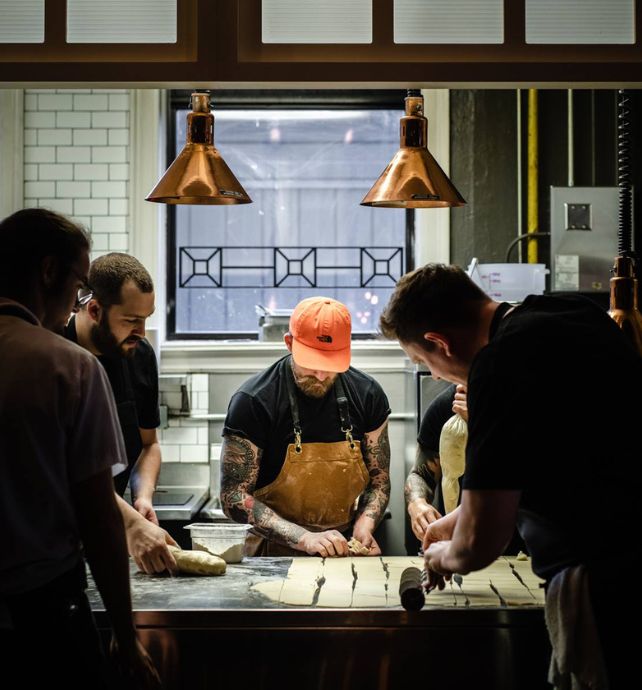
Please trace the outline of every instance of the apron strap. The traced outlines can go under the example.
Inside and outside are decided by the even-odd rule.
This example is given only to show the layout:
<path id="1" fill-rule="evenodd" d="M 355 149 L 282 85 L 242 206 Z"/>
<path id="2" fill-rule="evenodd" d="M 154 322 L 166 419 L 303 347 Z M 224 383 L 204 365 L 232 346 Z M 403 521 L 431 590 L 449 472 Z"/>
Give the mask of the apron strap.
<path id="1" fill-rule="evenodd" d="M 294 375 L 292 368 L 292 359 L 290 355 L 289 366 L 286 367 L 286 382 L 288 395 L 290 404 L 290 408 L 293 424 L 295 443 L 295 450 L 298 454 L 302 452 L 301 441 L 301 428 L 299 414 L 299 410 L 296 398 Z"/>
<path id="2" fill-rule="evenodd" d="M 295 450 L 298 454 L 302 452 L 302 431 L 296 394 L 295 382 L 292 367 L 292 357 L 290 356 L 288 371 L 286 373 L 286 384 L 290 405 L 295 441 Z M 340 373 L 336 379 L 333 387 L 335 392 L 341 423 L 341 429 L 350 445 L 351 450 L 355 448 L 355 444 L 352 435 L 353 429 L 349 413 L 349 408 L 348 401 Z"/>
<path id="3" fill-rule="evenodd" d="M 341 430 L 346 436 L 346 440 L 349 442 L 351 449 L 354 449 L 354 441 L 352 435 L 352 429 L 353 429 L 350 417 L 348 401 L 342 380 L 342 376 L 340 373 L 336 379 L 334 387 L 338 406 L 341 423 Z"/>

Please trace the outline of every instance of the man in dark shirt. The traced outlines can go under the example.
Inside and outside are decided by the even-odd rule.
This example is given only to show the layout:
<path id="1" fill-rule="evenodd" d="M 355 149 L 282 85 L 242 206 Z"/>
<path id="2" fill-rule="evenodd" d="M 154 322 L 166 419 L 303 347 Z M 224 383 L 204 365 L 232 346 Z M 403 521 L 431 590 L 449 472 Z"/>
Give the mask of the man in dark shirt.
<path id="1" fill-rule="evenodd" d="M 161 454 L 156 430 L 160 423 L 158 396 L 158 372 L 155 354 L 145 335 L 145 320 L 154 312 L 154 291 L 151 276 L 137 259 L 124 253 L 111 253 L 95 259 L 90 266 L 88 281 L 89 287 L 76 314 L 70 319 L 65 331 L 65 336 L 96 355 L 106 371 L 113 391 L 126 448 L 128 467 L 114 479 L 118 503 L 125 524 L 129 551 L 140 569 L 149 574 L 175 568 L 175 561 L 166 545 L 176 543 L 160 526 L 151 501 L 160 470 Z M 122 498 L 129 481 L 133 507 Z"/>
<path id="2" fill-rule="evenodd" d="M 619 687 L 635 656 L 626 657 L 627 638 L 613 620 L 616 609 L 605 596 L 615 562 L 620 572 L 631 572 L 639 556 L 637 504 L 642 487 L 638 449 L 633 443 L 634 430 L 639 426 L 639 393 L 642 383 L 642 361 L 614 322 L 593 303 L 578 297 L 529 296 L 519 307 L 493 302 L 458 267 L 430 264 L 402 277 L 380 321 L 387 337 L 396 337 L 412 359 L 428 366 L 434 376 L 468 386 L 469 432 L 461 507 L 429 526 L 423 542 L 433 584 L 443 584 L 439 577 L 483 568 L 500 555 L 516 523 L 531 554 L 534 569 L 553 589 L 569 573 L 588 589 L 604 658 L 613 686 Z M 613 498 L 606 510 L 598 508 L 598 496 L 608 494 Z M 592 652 L 580 646 L 576 663 L 583 663 Z"/>
<path id="3" fill-rule="evenodd" d="M 439 443 L 442 429 L 445 423 L 457 412 L 461 413 L 460 409 L 454 409 L 457 386 L 451 385 L 436 396 L 426 410 L 421 422 L 417 442 L 417 447 L 415 464 L 407 478 L 404 490 L 408 513 L 410 517 L 412 530 L 416 538 L 421 542 L 428 525 L 440 518 L 444 513 L 443 499 L 440 486 L 441 472 L 439 461 Z M 465 410 L 465 393 L 461 393 L 459 398 L 463 397 Z"/>
<path id="4" fill-rule="evenodd" d="M 343 304 L 329 298 L 317 297 L 301 301 L 294 310 L 284 342 L 291 353 L 242 385 L 231 399 L 223 431 L 221 499 L 225 513 L 235 521 L 253 525 L 245 547 L 248 555 L 296 555 L 347 556 L 350 550 L 344 533 L 349 532 L 374 556 L 381 553 L 373 534 L 382 518 L 389 499 L 389 447 L 387 421 L 390 410 L 386 396 L 377 381 L 350 366 L 351 321 L 349 312 Z"/>

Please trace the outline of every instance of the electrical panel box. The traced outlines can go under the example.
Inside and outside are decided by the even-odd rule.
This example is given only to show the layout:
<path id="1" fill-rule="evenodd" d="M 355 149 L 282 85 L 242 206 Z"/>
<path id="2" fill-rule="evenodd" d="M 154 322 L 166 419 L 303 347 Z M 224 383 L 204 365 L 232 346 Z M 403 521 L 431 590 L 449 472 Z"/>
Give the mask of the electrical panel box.
<path id="1" fill-rule="evenodd" d="M 617 254 L 618 200 L 618 187 L 551 187 L 551 291 L 608 292 L 612 265 Z"/>

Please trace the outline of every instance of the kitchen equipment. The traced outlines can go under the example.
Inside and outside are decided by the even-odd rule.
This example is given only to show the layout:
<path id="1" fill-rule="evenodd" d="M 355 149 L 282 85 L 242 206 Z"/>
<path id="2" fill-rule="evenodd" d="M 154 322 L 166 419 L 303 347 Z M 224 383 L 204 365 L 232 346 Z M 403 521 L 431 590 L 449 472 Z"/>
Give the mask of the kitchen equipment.
<path id="1" fill-rule="evenodd" d="M 422 571 L 415 567 L 407 567 L 401 574 L 399 588 L 399 595 L 403 608 L 408 611 L 418 611 L 422 609 L 425 603 L 425 596 L 423 588 L 424 575 L 425 571 Z"/>
<path id="2" fill-rule="evenodd" d="M 550 272 L 544 264 L 493 263 L 485 264 L 479 263 L 474 257 L 468 268 L 468 274 L 474 282 L 478 285 L 493 299 L 499 301 L 520 301 L 530 294 L 543 294 L 545 287 L 546 275 Z"/>
<path id="3" fill-rule="evenodd" d="M 289 328 L 289 322 L 293 309 L 271 309 L 257 303 L 255 310 L 259 318 L 258 322 L 259 330 L 259 341 L 282 341 L 284 334 L 288 332 Z"/>
<path id="4" fill-rule="evenodd" d="M 236 563 L 241 562 L 243 555 L 243 549 L 247 532 L 251 527 L 245 524 L 229 523 L 192 523 L 184 528 L 190 530 L 193 549 L 207 552 L 222 558 L 228 563 Z"/>

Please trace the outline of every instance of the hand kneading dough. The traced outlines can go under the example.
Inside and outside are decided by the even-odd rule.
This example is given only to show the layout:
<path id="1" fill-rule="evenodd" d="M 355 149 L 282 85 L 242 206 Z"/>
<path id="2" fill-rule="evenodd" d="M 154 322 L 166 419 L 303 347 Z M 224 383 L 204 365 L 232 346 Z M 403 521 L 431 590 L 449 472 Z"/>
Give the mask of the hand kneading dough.
<path id="1" fill-rule="evenodd" d="M 468 432 L 467 425 L 463 418 L 455 414 L 443 426 L 440 437 L 439 446 L 439 453 L 442 476 L 441 484 L 445 510 L 449 513 L 456 508 L 459 496 L 459 478 L 465 471 L 465 455 Z"/>
<path id="2" fill-rule="evenodd" d="M 226 563 L 222 558 L 200 551 L 180 550 L 182 549 L 172 546 L 167 546 L 174 557 L 176 561 L 179 571 L 187 574 L 198 575 L 223 575 L 226 571 Z"/>
<path id="3" fill-rule="evenodd" d="M 353 537 L 349 540 L 348 545 L 350 554 L 355 555 L 360 555 L 364 556 L 369 554 L 370 548 L 363 545 L 360 541 Z"/>

